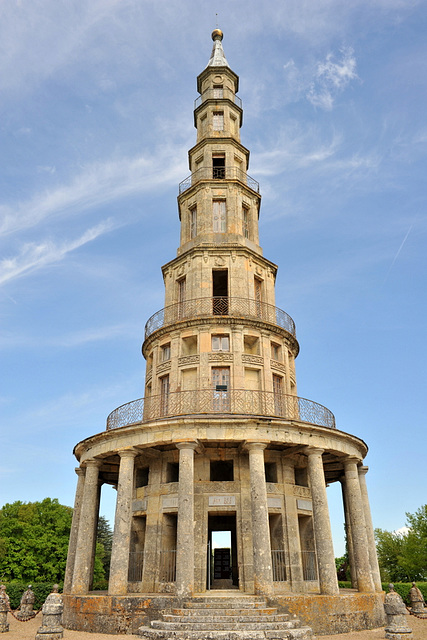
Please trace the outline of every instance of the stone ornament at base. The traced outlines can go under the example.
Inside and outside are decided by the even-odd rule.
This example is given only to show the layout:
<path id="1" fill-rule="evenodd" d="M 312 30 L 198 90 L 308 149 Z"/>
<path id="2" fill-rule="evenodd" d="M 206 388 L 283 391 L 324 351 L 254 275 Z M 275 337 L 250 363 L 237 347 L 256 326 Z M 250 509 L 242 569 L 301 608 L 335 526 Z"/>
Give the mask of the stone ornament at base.
<path id="1" fill-rule="evenodd" d="M 411 605 L 410 613 L 420 618 L 427 618 L 427 611 L 425 607 L 425 603 L 423 595 L 418 587 L 417 587 L 415 582 L 412 582 L 412 586 L 409 593 L 409 598 Z"/>
<path id="2" fill-rule="evenodd" d="M 41 627 L 39 628 L 35 637 L 35 640 L 59 640 L 63 638 L 62 616 L 63 610 L 63 602 L 61 594 L 58 593 L 59 585 L 54 585 L 52 593 L 47 598 L 42 608 L 42 614 L 43 618 Z"/>
<path id="3" fill-rule="evenodd" d="M 400 595 L 394 591 L 394 584 L 389 584 L 389 593 L 386 594 L 384 604 L 384 608 L 386 616 L 385 638 L 391 640 L 400 640 L 413 638 L 412 631 L 407 622 L 408 611 Z"/>
<path id="4" fill-rule="evenodd" d="M 9 632 L 9 625 L 7 622 L 7 613 L 9 612 L 10 608 L 9 596 L 7 594 L 5 585 L 1 585 L 0 588 L 0 633 Z"/>
<path id="5" fill-rule="evenodd" d="M 21 598 L 20 605 L 20 609 L 16 615 L 16 618 L 22 621 L 26 621 L 32 618 L 36 615 L 33 610 L 33 606 L 35 601 L 35 595 L 31 588 L 33 586 L 29 584 L 27 590 L 23 594 Z"/>

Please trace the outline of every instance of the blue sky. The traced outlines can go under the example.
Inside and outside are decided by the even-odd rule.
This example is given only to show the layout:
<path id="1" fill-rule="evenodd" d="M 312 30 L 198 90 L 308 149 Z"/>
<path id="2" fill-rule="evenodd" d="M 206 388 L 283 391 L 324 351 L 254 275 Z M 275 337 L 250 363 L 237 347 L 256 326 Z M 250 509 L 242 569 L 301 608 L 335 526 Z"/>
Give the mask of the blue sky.
<path id="1" fill-rule="evenodd" d="M 426 503 L 426 276 L 427 3 L 414 0 L 309 0 L 255 1 L 73 0 L 7 0 L 0 5 L 0 290 L 2 383 L 0 390 L 1 430 L 1 504 L 15 500 L 34 501 L 50 496 L 72 506 L 76 481 L 72 448 L 78 441 L 104 429 L 107 414 L 116 407 L 143 395 L 144 363 L 140 352 L 145 321 L 164 304 L 160 266 L 175 256 L 180 236 L 176 200 L 178 183 L 188 175 L 187 150 L 196 142 L 192 114 L 197 75 L 208 63 L 216 20 L 224 32 L 223 46 L 231 67 L 239 76 L 244 112 L 242 143 L 252 151 L 249 174 L 260 182 L 262 196 L 260 234 L 265 256 L 279 265 L 276 303 L 295 319 L 301 351 L 297 361 L 298 394 L 326 405 L 336 416 L 338 427 L 367 441 L 368 482 L 374 525 L 391 531 L 405 525 L 405 515 Z M 340 487 L 330 486 L 329 497 L 337 556 L 343 552 Z M 114 491 L 106 487 L 101 512 L 112 516 Z"/>

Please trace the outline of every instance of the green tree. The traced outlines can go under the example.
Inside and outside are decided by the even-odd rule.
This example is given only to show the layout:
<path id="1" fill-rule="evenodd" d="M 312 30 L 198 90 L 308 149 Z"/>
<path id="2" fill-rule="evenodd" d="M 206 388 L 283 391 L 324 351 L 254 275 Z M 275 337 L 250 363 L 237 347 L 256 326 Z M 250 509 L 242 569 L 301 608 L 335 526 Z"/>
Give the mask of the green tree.
<path id="1" fill-rule="evenodd" d="M 408 532 L 404 533 L 389 532 L 377 529 L 375 533 L 377 542 L 377 551 L 380 566 L 384 579 L 394 581 L 422 581 L 427 579 L 427 504 L 417 510 L 414 514 L 406 513 Z"/>
<path id="2" fill-rule="evenodd" d="M 47 498 L 40 502 L 26 503 L 19 501 L 5 505 L 0 511 L 0 574 L 3 579 L 29 581 L 42 580 L 56 582 L 62 580 L 64 575 L 72 516 L 72 508 L 60 505 L 57 499 Z"/>
<path id="3" fill-rule="evenodd" d="M 2 580 L 27 582 L 44 581 L 53 583 L 62 581 L 64 577 L 73 509 L 59 504 L 57 499 L 45 498 L 42 502 L 26 503 L 19 501 L 4 505 L 0 512 L 0 575 Z M 94 582 L 99 582 L 105 579 L 104 565 L 109 562 L 111 551 L 111 531 L 107 520 L 101 516 L 94 565 Z"/>
<path id="4" fill-rule="evenodd" d="M 109 522 L 104 516 L 100 516 L 98 521 L 97 536 L 97 546 L 98 544 L 102 545 L 102 549 L 103 553 L 101 561 L 104 571 L 104 575 L 107 580 L 109 576 L 113 533 Z"/>

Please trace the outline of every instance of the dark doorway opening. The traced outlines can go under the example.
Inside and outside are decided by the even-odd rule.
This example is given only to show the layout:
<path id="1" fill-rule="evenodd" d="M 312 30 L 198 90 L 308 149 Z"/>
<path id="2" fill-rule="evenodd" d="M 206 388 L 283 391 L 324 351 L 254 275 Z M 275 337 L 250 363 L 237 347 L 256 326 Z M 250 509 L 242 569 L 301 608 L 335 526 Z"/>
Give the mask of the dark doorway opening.
<path id="1" fill-rule="evenodd" d="M 212 284 L 213 306 L 213 315 L 228 315 L 228 272 L 227 268 L 222 270 L 212 270 Z"/>
<path id="2" fill-rule="evenodd" d="M 227 589 L 238 588 L 239 584 L 238 574 L 237 551 L 236 520 L 236 515 L 235 513 L 226 515 L 208 514 L 208 546 L 207 569 L 207 589 Z"/>

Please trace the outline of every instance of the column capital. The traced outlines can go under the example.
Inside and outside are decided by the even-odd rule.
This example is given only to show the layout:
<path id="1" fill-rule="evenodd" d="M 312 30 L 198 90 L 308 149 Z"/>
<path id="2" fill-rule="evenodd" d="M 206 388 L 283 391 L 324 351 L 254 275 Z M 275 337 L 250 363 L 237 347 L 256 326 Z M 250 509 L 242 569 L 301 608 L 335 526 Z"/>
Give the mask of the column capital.
<path id="1" fill-rule="evenodd" d="M 351 464 L 356 464 L 357 467 L 361 462 L 361 460 L 359 457 L 350 455 L 351 456 L 347 456 L 343 461 L 344 467 Z"/>
<path id="2" fill-rule="evenodd" d="M 369 469 L 369 467 L 364 465 L 362 465 L 358 467 L 358 472 L 360 476 L 362 476 L 366 475 Z"/>
<path id="3" fill-rule="evenodd" d="M 248 451 L 262 451 L 266 449 L 269 443 L 265 442 L 255 441 L 245 441 L 243 445 L 244 448 Z"/>
<path id="4" fill-rule="evenodd" d="M 78 467 L 76 468 L 75 469 L 75 473 L 80 477 L 85 475 L 85 469 L 82 467 Z"/>
<path id="5" fill-rule="evenodd" d="M 303 452 L 308 456 L 311 455 L 320 455 L 320 456 L 324 453 L 324 449 L 320 448 L 321 447 L 308 446 L 306 447 L 305 447 Z"/>
<path id="6" fill-rule="evenodd" d="M 200 446 L 198 442 L 192 441 L 183 441 L 175 444 L 175 446 L 179 449 L 177 450 L 186 449 L 191 449 L 195 451 Z"/>
<path id="7" fill-rule="evenodd" d="M 94 458 L 93 459 L 89 459 L 82 463 L 82 464 L 85 468 L 94 467 L 100 468 L 102 465 L 102 461 L 98 459 Z"/>
<path id="8" fill-rule="evenodd" d="M 118 450 L 117 453 L 119 454 L 120 458 L 126 458 L 126 457 L 130 458 L 134 458 L 140 453 L 138 449 L 129 448 L 127 449 Z"/>

